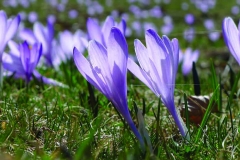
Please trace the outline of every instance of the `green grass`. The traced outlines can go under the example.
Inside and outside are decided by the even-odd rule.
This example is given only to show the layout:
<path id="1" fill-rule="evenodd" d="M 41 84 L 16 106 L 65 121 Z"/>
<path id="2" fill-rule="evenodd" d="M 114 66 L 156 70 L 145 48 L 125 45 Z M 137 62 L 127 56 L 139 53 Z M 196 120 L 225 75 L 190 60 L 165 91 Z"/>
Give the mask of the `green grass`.
<path id="1" fill-rule="evenodd" d="M 45 76 L 54 78 L 68 85 L 69 89 L 45 85 L 34 80 L 26 88 L 24 80 L 16 80 L 10 77 L 4 79 L 3 87 L 0 97 L 0 157 L 12 159 L 86 159 L 207 159 L 236 159 L 240 158 L 239 137 L 240 126 L 239 121 L 239 67 L 234 63 L 229 64 L 232 69 L 224 75 L 223 71 L 228 62 L 220 56 L 224 52 L 228 52 L 222 39 L 216 42 L 209 41 L 202 23 L 205 16 L 216 19 L 216 28 L 220 30 L 223 17 L 230 15 L 230 9 L 234 2 L 227 3 L 218 1 L 216 8 L 210 11 L 207 15 L 203 15 L 190 4 L 189 12 L 195 13 L 197 20 L 195 26 L 198 33 L 194 41 L 190 44 L 185 42 L 182 35 L 186 25 L 183 21 L 184 12 L 180 10 L 179 1 L 172 0 L 172 4 L 162 6 L 165 13 L 172 16 L 175 27 L 170 37 L 177 37 L 182 48 L 190 46 L 201 50 L 201 58 L 196 64 L 201 86 L 201 95 L 213 95 L 200 126 L 195 125 L 187 120 L 191 138 L 190 142 L 182 138 L 174 122 L 166 108 L 152 92 L 132 74 L 128 73 L 128 102 L 130 111 L 135 123 L 138 125 L 137 116 L 134 110 L 135 104 L 144 114 L 145 126 L 147 130 L 152 144 L 153 152 L 148 151 L 143 154 L 137 140 L 109 101 L 98 91 L 92 86 L 88 84 L 80 74 L 72 61 L 63 64 L 58 72 L 51 69 L 37 69 Z M 56 33 L 65 29 L 76 31 L 77 27 L 86 30 L 85 23 L 87 16 L 85 7 L 78 6 L 72 1 L 68 4 L 67 9 L 75 8 L 80 10 L 80 17 L 75 20 L 68 20 L 66 12 L 60 13 L 43 3 L 43 1 L 31 5 L 26 11 L 36 10 L 39 14 L 39 19 L 44 23 L 48 14 L 57 14 Z M 183 77 L 179 68 L 176 82 L 175 97 L 175 105 L 180 106 L 179 99 L 184 103 L 184 96 L 194 95 L 194 87 L 191 75 L 186 78 Z M 96 17 L 102 20 L 115 8 L 123 12 L 127 11 L 126 2 L 105 8 L 105 13 Z M 144 41 L 144 37 L 133 36 L 128 38 L 129 51 L 134 54 L 133 39 L 138 38 Z M 0 5 L 9 15 L 15 15 L 24 8 L 4 8 Z M 211 113 L 212 104 L 214 100 L 218 105 L 219 113 Z M 163 24 L 161 19 L 147 19 L 159 25 Z M 32 28 L 32 24 L 26 23 L 26 26 Z M 146 9 L 151 6 L 139 6 Z M 131 16 L 131 21 L 135 18 Z"/>

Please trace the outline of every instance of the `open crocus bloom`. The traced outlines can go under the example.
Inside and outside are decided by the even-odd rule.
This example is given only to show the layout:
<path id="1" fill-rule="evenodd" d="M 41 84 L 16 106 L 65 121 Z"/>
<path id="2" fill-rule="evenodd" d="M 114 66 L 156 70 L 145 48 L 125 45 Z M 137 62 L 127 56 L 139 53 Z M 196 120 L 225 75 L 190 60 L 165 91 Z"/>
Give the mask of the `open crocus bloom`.
<path id="1" fill-rule="evenodd" d="M 3 65 L 4 69 L 11 73 L 13 73 L 15 78 L 20 78 L 25 79 L 27 83 L 31 80 L 33 76 L 44 83 L 54 85 L 65 87 L 67 87 L 65 85 L 52 79 L 44 77 L 35 69 L 38 63 L 42 53 L 42 46 L 40 43 L 36 43 L 32 46 L 29 46 L 29 45 L 26 41 L 19 45 L 12 41 L 9 41 L 8 45 L 10 49 L 10 51 L 8 54 L 6 53 L 3 54 Z"/>
<path id="2" fill-rule="evenodd" d="M 238 25 L 238 29 L 237 27 L 232 19 L 233 18 L 228 17 L 226 18 L 224 18 L 222 28 L 223 32 L 223 36 L 226 44 L 234 58 L 236 59 L 239 65 L 240 65 L 240 35 L 239 31 L 240 29 L 240 24 Z"/>
<path id="3" fill-rule="evenodd" d="M 109 39 L 108 38 L 107 48 L 98 42 L 94 40 L 90 41 L 88 46 L 89 62 L 75 47 L 73 53 L 75 63 L 80 73 L 83 75 L 85 79 L 93 85 L 109 99 L 118 111 L 124 118 L 127 122 L 131 129 L 142 145 L 144 144 L 143 140 L 136 127 L 133 122 L 128 109 L 127 98 L 127 84 L 126 79 L 127 67 L 128 49 L 126 41 L 121 31 L 117 28 L 113 27 L 110 32 Z"/>
<path id="4" fill-rule="evenodd" d="M 20 32 L 19 35 L 21 39 L 25 41 L 25 40 L 32 45 L 35 43 L 41 43 L 42 45 L 42 53 L 45 58 L 46 61 L 45 61 L 48 66 L 54 66 L 53 63 L 54 56 L 52 52 L 52 44 L 54 37 L 54 26 L 53 22 L 49 19 L 47 21 L 47 25 L 46 27 L 44 26 L 39 22 L 35 22 L 33 27 L 33 31 L 29 29 L 25 29 Z"/>
<path id="5" fill-rule="evenodd" d="M 110 32 L 112 27 L 116 27 L 121 31 L 124 36 L 126 28 L 126 23 L 123 19 L 118 25 L 111 16 L 108 16 L 105 21 L 102 27 L 101 28 L 95 20 L 91 18 L 88 18 L 87 23 L 87 28 L 90 40 L 95 40 L 100 43 L 106 47 L 106 46 Z"/>
<path id="6" fill-rule="evenodd" d="M 156 96 L 160 97 L 163 103 L 171 114 L 182 135 L 188 139 L 189 137 L 188 131 L 178 111 L 175 106 L 174 101 L 174 97 L 175 81 L 178 65 L 179 53 L 179 49 L 178 40 L 174 38 L 171 42 L 167 36 L 163 36 L 163 38 L 160 38 L 155 31 L 150 29 L 146 31 L 145 37 L 147 48 L 138 40 L 135 40 L 134 44 L 135 46 L 135 50 L 140 66 L 140 67 L 132 60 L 128 57 L 128 68 L 131 72 L 151 89 L 156 95 Z"/>

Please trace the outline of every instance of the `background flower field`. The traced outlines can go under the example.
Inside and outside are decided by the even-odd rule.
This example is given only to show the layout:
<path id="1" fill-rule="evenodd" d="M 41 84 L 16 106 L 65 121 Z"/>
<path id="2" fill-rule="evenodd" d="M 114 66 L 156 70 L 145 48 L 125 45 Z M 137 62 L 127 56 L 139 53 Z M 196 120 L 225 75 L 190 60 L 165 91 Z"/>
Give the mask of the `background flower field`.
<path id="1" fill-rule="evenodd" d="M 239 106 L 239 84 L 240 72 L 238 63 L 231 54 L 225 43 L 222 31 L 222 24 L 225 17 L 231 17 L 238 26 L 240 15 L 240 0 L 233 0 L 228 2 L 217 0 L 123 0 L 119 1 L 107 0 L 3 0 L 0 4 L 0 8 L 10 19 L 19 16 L 21 20 L 15 35 L 5 48 L 3 56 L 3 65 L 10 61 L 5 61 L 12 53 L 12 46 L 29 42 L 29 50 L 35 47 L 25 29 L 34 30 L 34 26 L 41 25 L 47 30 L 47 25 L 53 24 L 54 33 L 49 31 L 46 37 L 53 35 L 52 40 L 46 42 L 45 46 L 51 44 L 48 50 L 51 54 L 51 63 L 44 61 L 44 48 L 40 59 L 36 60 L 34 64 L 34 69 L 25 77 L 21 75 L 17 64 L 12 64 L 5 68 L 3 83 L 0 95 L 0 159 L 154 159 L 238 159 L 240 155 L 239 122 L 240 115 Z M 109 15 L 120 25 L 121 20 L 126 21 L 125 35 L 128 46 L 129 57 L 137 63 L 136 54 L 134 48 L 134 40 L 138 39 L 145 45 L 145 36 L 146 30 L 151 29 L 157 32 L 160 37 L 167 35 L 169 39 L 178 38 L 180 51 L 179 62 L 175 85 L 174 99 L 175 105 L 186 125 L 189 133 L 190 139 L 182 137 L 171 115 L 160 99 L 143 83 L 136 78 L 131 72 L 127 73 L 127 100 L 129 111 L 134 122 L 141 134 L 145 136 L 145 151 L 129 127 L 120 111 L 115 109 L 111 102 L 79 73 L 78 69 L 73 60 L 73 48 L 76 47 L 86 58 L 88 54 L 87 47 L 90 35 L 96 32 L 88 29 L 87 24 L 91 16 L 92 21 L 102 26 Z M 211 96 L 204 108 L 201 108 L 194 96 Z M 74 36 L 82 40 L 76 42 Z M 18 70 L 7 70 L 7 68 L 13 68 Z M 192 69 L 192 61 L 196 62 Z M 193 108 L 189 108 L 188 104 L 192 104 Z M 140 117 L 138 111 L 142 112 Z"/>

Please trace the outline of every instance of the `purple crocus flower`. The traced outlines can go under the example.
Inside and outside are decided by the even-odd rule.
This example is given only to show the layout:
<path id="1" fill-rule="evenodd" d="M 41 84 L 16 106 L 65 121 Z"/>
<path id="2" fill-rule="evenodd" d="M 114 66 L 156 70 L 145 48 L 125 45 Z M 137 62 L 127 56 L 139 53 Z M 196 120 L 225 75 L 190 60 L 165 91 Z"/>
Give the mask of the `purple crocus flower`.
<path id="1" fill-rule="evenodd" d="M 26 41 L 19 45 L 12 41 L 9 41 L 8 45 L 10 49 L 10 50 L 9 54 L 5 53 L 3 55 L 2 61 L 3 59 L 3 65 L 4 69 L 11 73 L 13 73 L 15 78 L 20 78 L 25 79 L 27 83 L 31 80 L 32 80 L 32 76 L 33 76 L 39 80 L 47 84 L 55 85 L 65 87 L 67 87 L 61 83 L 49 78 L 47 78 L 43 76 L 35 69 L 39 61 L 40 57 L 42 53 L 42 45 L 39 43 L 35 43 L 31 46 L 29 46 L 29 45 Z"/>
<path id="2" fill-rule="evenodd" d="M 18 28 L 20 21 L 20 16 L 18 15 L 13 19 L 7 19 L 7 16 L 5 12 L 1 10 L 0 13 L 0 46 L 0 89 L 2 86 L 3 75 L 2 60 L 2 55 L 4 51 L 5 47 L 8 42 L 15 34 Z"/>
<path id="3" fill-rule="evenodd" d="M 43 50 L 43 56 L 45 57 L 46 63 L 49 66 L 53 66 L 53 60 L 54 56 L 52 54 L 52 42 L 54 38 L 54 25 L 52 20 L 48 19 L 47 22 L 47 26 L 45 27 L 39 22 L 35 22 L 34 24 L 33 31 L 29 29 L 25 29 L 20 32 L 19 35 L 21 39 L 25 40 L 32 45 L 33 44 L 37 42 L 42 44 Z"/>
<path id="4" fill-rule="evenodd" d="M 199 56 L 199 50 L 194 50 L 194 52 L 191 48 L 187 48 L 184 52 L 181 50 L 180 51 L 179 58 L 179 62 L 182 62 L 182 72 L 184 76 L 188 75 L 191 72 L 192 68 L 192 63 L 197 61 Z"/>
<path id="5" fill-rule="evenodd" d="M 188 131 L 178 111 L 175 106 L 174 101 L 174 95 L 175 83 L 176 75 L 178 67 L 179 49 L 178 41 L 175 37 L 172 41 L 166 36 L 160 38 L 156 32 L 150 29 L 146 31 L 145 36 L 147 48 L 142 44 L 140 40 L 134 40 L 135 51 L 140 65 L 140 67 L 132 60 L 128 57 L 128 69 L 138 78 L 145 84 L 155 93 L 157 97 L 161 98 L 163 103 L 171 114 L 182 135 L 188 139 L 189 137 Z"/>
<path id="6" fill-rule="evenodd" d="M 186 14 L 184 18 L 185 18 L 185 22 L 190 25 L 192 25 L 194 22 L 195 18 L 193 14 Z"/>
<path id="7" fill-rule="evenodd" d="M 222 28 L 223 32 L 223 36 L 226 44 L 231 53 L 237 61 L 240 66 L 240 41 L 239 37 L 240 33 L 239 34 L 240 26 L 240 22 L 238 25 L 238 29 L 237 27 L 232 19 L 233 18 L 228 17 L 224 18 Z"/>
<path id="8" fill-rule="evenodd" d="M 194 40 L 195 36 L 195 31 L 194 27 L 188 27 L 190 28 L 186 28 L 183 35 L 185 40 L 189 42 L 192 42 Z"/>
<path id="9" fill-rule="evenodd" d="M 84 34 L 81 30 L 77 30 L 74 34 L 67 30 L 64 31 L 59 33 L 59 42 L 61 47 L 63 51 L 66 55 L 66 60 L 72 58 L 72 51 L 75 46 L 81 53 L 83 53 L 86 47 L 87 47 L 86 42 L 87 44 L 87 39 L 85 33 Z"/>
<path id="10" fill-rule="evenodd" d="M 124 118 L 127 122 L 131 129 L 142 145 L 144 145 L 143 139 L 137 129 L 133 122 L 128 109 L 127 98 L 127 81 L 126 79 L 127 69 L 128 47 L 125 39 L 123 35 L 119 29 L 115 27 L 113 27 L 110 32 L 109 38 L 107 42 L 107 48 L 106 48 L 96 40 L 90 40 L 88 47 L 89 61 L 74 47 L 73 55 L 75 63 L 80 73 L 83 75 L 85 79 L 93 85 L 101 92 L 111 101 L 113 105 Z"/>
<path id="11" fill-rule="evenodd" d="M 120 29 L 121 33 L 122 32 L 124 36 L 125 34 L 126 27 L 126 23 L 123 19 L 118 25 L 111 16 L 108 16 L 105 21 L 102 27 L 101 28 L 95 20 L 91 18 L 88 18 L 87 23 L 87 28 L 90 40 L 92 39 L 97 41 L 106 47 L 107 41 L 112 27 L 114 27 L 114 26 Z"/>

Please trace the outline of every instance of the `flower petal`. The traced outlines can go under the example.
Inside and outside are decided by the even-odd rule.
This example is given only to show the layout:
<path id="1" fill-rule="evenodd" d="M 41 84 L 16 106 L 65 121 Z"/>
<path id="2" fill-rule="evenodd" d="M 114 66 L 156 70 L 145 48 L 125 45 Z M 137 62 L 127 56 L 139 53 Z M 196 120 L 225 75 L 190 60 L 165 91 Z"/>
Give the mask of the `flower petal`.
<path id="1" fill-rule="evenodd" d="M 25 71 L 22 65 L 22 63 L 20 57 L 16 57 L 16 56 L 10 53 L 11 54 L 3 53 L 2 62 L 3 60 L 3 65 L 4 69 L 9 70 L 7 71 L 15 72 L 21 74 L 25 76 Z"/>
<path id="2" fill-rule="evenodd" d="M 113 27 L 109 36 L 108 45 L 107 43 L 108 60 L 109 66 L 111 70 L 111 73 L 113 81 L 117 90 L 117 88 L 123 88 L 117 92 L 120 96 L 121 97 L 126 97 L 127 91 L 127 89 L 126 84 L 127 84 L 126 80 L 127 68 L 128 48 L 125 38 L 119 29 L 115 27 Z"/>
<path id="3" fill-rule="evenodd" d="M 20 58 L 20 56 L 19 47 L 17 43 L 11 40 L 8 42 L 8 47 L 9 47 L 12 54 Z"/>
<path id="4" fill-rule="evenodd" d="M 127 43 L 125 38 L 119 29 L 115 27 L 114 26 L 111 30 L 111 34 L 110 32 L 107 48 L 108 54 L 108 61 L 111 69 L 112 67 L 113 69 L 114 65 L 118 66 L 123 76 L 126 72 L 127 68 L 128 48 Z M 112 73 L 113 75 L 113 70 Z"/>
<path id="5" fill-rule="evenodd" d="M 146 48 L 141 42 L 140 40 L 136 39 L 134 42 L 135 50 L 137 58 L 141 67 L 145 72 L 149 73 L 150 71 L 149 61 L 149 57 L 147 56 L 149 56 L 148 52 Z"/>
<path id="6" fill-rule="evenodd" d="M 7 27 L 7 17 L 5 12 L 1 10 L 0 13 L 0 21 L 1 25 L 0 32 L 0 55 L 2 54 L 4 47 L 5 47 L 3 43 L 4 43 L 5 36 Z"/>
<path id="7" fill-rule="evenodd" d="M 167 51 L 166 48 L 161 39 L 157 34 L 156 32 L 150 29 L 148 31 L 147 29 L 145 36 L 147 48 L 149 56 L 149 57 L 153 62 L 154 65 L 157 70 L 161 69 L 161 59 L 165 59 L 167 55 Z M 159 73 L 161 73 L 160 70 Z M 154 74 L 153 76 L 155 76 Z"/>
<path id="8" fill-rule="evenodd" d="M 98 42 L 94 40 L 91 40 L 89 43 L 88 51 L 90 59 L 91 64 L 93 68 L 92 68 L 105 83 L 108 88 L 108 94 L 112 94 L 111 93 L 110 89 L 111 90 L 113 89 L 114 91 L 114 84 L 112 80 L 112 76 L 110 70 L 107 57 L 107 52 L 105 48 Z"/>
<path id="9" fill-rule="evenodd" d="M 38 71 L 35 70 L 33 73 L 33 74 L 35 77 L 36 78 L 40 81 L 46 84 L 57 86 L 67 88 L 68 86 L 60 82 L 53 79 L 49 78 L 46 77 L 41 75 Z"/>
<path id="10" fill-rule="evenodd" d="M 86 58 L 74 47 L 73 51 L 73 55 L 74 61 L 79 71 L 87 81 L 89 81 L 95 87 L 104 94 L 106 94 L 106 87 L 104 83 L 98 76 L 96 72 L 95 72 L 90 64 Z"/>
<path id="11" fill-rule="evenodd" d="M 40 42 L 42 45 L 43 49 L 43 53 L 44 55 L 48 54 L 49 48 L 48 46 L 50 45 L 48 45 L 49 41 L 48 43 L 47 38 L 45 34 L 46 34 L 45 32 L 46 28 L 44 28 L 44 27 L 41 23 L 37 22 L 34 24 L 33 31 L 39 43 Z"/>
<path id="12" fill-rule="evenodd" d="M 225 42 L 227 45 L 230 51 L 239 64 L 240 66 L 240 56 L 239 58 L 240 52 L 240 48 L 239 31 L 232 19 L 229 17 L 228 17 L 224 19 L 223 24 L 223 33 L 225 41 Z"/>
<path id="13" fill-rule="evenodd" d="M 88 18 L 87 23 L 87 28 L 90 40 L 95 40 L 102 44 L 103 44 L 103 39 L 100 26 L 91 18 Z"/>
<path id="14" fill-rule="evenodd" d="M 24 70 L 25 70 L 25 72 L 29 74 L 29 70 L 30 58 L 31 54 L 30 53 L 29 47 L 27 42 L 26 41 L 22 43 L 19 47 L 20 52 L 20 56 Z"/>
<path id="15" fill-rule="evenodd" d="M 22 40 L 26 41 L 30 44 L 33 44 L 38 41 L 35 36 L 33 32 L 31 32 L 33 31 L 29 29 L 25 29 L 21 31 L 20 30 L 19 36 Z"/>
<path id="16" fill-rule="evenodd" d="M 105 21 L 102 27 L 102 31 L 101 31 L 103 35 L 104 41 L 103 43 L 105 43 L 102 45 L 106 46 L 107 44 L 108 38 L 110 34 L 111 29 L 114 25 L 114 19 L 110 16 L 108 16 Z"/>
<path id="17" fill-rule="evenodd" d="M 123 35 L 125 35 L 126 27 L 126 21 L 122 19 L 118 25 L 117 24 L 117 28 L 119 28 Z"/>
<path id="18" fill-rule="evenodd" d="M 8 21 L 9 25 L 8 23 L 8 27 L 5 37 L 5 44 L 12 38 L 17 31 L 20 21 L 20 15 L 18 15 L 12 20 Z"/>
<path id="19" fill-rule="evenodd" d="M 155 93 L 156 93 L 156 90 L 155 90 L 151 80 L 148 75 L 147 75 L 145 71 L 144 71 L 130 58 L 128 58 L 127 66 L 129 71 L 133 74 L 141 81 L 146 85 Z"/>

